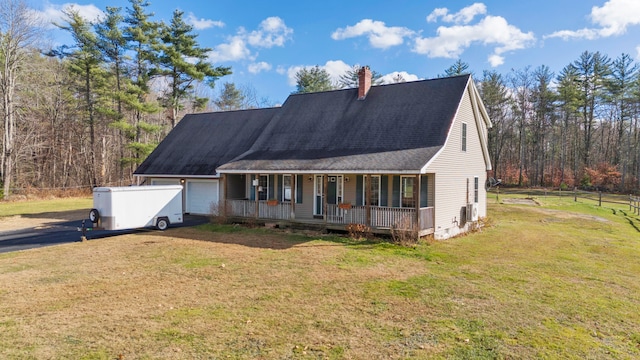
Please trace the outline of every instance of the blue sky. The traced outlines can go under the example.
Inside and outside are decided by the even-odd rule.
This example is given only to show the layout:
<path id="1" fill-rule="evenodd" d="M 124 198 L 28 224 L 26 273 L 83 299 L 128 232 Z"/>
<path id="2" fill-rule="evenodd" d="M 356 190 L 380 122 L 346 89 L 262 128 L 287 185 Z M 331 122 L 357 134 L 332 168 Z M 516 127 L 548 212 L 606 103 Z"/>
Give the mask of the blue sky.
<path id="1" fill-rule="evenodd" d="M 600 51 L 613 59 L 625 53 L 640 61 L 640 0 L 554 0 L 520 1 L 488 0 L 480 2 L 451 0 L 371 0 L 366 2 L 329 0 L 319 1 L 289 0 L 256 1 L 238 0 L 182 1 L 178 2 L 150 0 L 149 10 L 155 13 L 154 19 L 169 22 L 172 12 L 177 8 L 185 12 L 186 17 L 196 30 L 200 44 L 213 49 L 209 57 L 215 65 L 230 66 L 234 74 L 221 78 L 217 88 L 225 81 L 253 88 L 259 98 L 266 98 L 273 104 L 281 104 L 295 88 L 295 73 L 303 67 L 322 66 L 336 79 L 353 65 L 368 65 L 389 81 L 399 73 L 408 81 L 436 77 L 458 59 L 468 63 L 476 77 L 481 77 L 482 70 L 495 70 L 505 75 L 513 69 L 546 65 L 555 73 L 578 58 L 583 51 Z M 48 21 L 61 21 L 61 10 L 71 5 L 90 21 L 98 18 L 106 6 L 128 7 L 127 0 L 60 2 L 49 0 L 31 0 L 30 5 Z M 70 43 L 70 38 L 64 32 L 52 28 L 50 32 L 52 44 Z"/>

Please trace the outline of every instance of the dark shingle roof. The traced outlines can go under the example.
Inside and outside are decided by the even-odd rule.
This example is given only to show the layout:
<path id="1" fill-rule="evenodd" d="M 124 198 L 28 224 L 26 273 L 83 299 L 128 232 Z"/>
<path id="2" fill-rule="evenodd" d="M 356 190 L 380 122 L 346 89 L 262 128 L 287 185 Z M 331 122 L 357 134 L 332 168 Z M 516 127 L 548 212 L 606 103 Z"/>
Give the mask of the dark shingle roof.
<path id="1" fill-rule="evenodd" d="M 195 175 L 204 176 L 216 174 L 216 168 L 247 151 L 261 133 L 272 117 L 280 109 L 274 108 L 221 112 L 193 114 L 186 115 L 137 169 L 134 174 L 141 175 Z"/>
<path id="2" fill-rule="evenodd" d="M 229 163 L 220 167 L 220 171 L 301 170 L 313 171 L 380 170 L 411 171 L 418 170 L 428 162 L 445 143 L 451 125 L 469 80 L 469 75 L 379 86 L 372 87 L 364 100 L 357 100 L 357 89 L 350 89 L 326 92 L 291 95 L 248 151 Z"/>

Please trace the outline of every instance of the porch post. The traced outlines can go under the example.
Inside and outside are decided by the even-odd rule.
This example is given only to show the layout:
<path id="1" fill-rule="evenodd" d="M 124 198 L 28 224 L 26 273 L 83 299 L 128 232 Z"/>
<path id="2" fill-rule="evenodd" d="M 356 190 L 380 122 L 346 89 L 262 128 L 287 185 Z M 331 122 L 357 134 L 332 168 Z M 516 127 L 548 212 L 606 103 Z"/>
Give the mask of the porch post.
<path id="1" fill-rule="evenodd" d="M 372 175 L 368 174 L 364 176 L 365 185 L 366 183 L 365 189 L 366 195 L 365 193 L 366 217 L 366 225 L 368 226 L 372 226 L 371 221 L 371 203 L 372 181 Z"/>
<path id="2" fill-rule="evenodd" d="M 255 199 L 255 218 L 258 219 L 259 217 L 259 193 L 258 188 L 259 190 L 259 185 L 257 186 L 252 186 L 254 187 Z M 260 176 L 258 173 L 255 178 L 258 179 L 258 185 L 259 183 Z"/>
<path id="3" fill-rule="evenodd" d="M 326 224 L 328 219 L 327 215 L 328 205 L 328 179 L 329 175 L 325 173 L 323 181 L 323 195 L 324 193 L 323 200 L 323 216 L 325 224 Z"/>
<path id="4" fill-rule="evenodd" d="M 413 197 L 414 199 L 414 204 L 416 211 L 415 219 L 416 229 L 418 232 L 421 230 L 420 219 L 420 205 L 421 183 L 421 175 L 417 174 L 415 178 L 414 191 Z"/>
<path id="5" fill-rule="evenodd" d="M 290 217 L 291 219 L 295 219 L 295 205 L 297 201 L 297 195 L 296 182 L 297 174 L 291 174 L 291 182 L 292 180 L 291 187 L 291 193 L 292 191 L 291 198 L 291 212 Z"/>
<path id="6" fill-rule="evenodd" d="M 227 216 L 227 208 L 228 182 L 228 178 L 226 174 L 221 174 L 221 178 L 223 183 L 223 198 L 222 205 L 223 207 L 221 212 L 220 207 L 219 205 L 218 207 L 218 215 L 221 216 Z"/>

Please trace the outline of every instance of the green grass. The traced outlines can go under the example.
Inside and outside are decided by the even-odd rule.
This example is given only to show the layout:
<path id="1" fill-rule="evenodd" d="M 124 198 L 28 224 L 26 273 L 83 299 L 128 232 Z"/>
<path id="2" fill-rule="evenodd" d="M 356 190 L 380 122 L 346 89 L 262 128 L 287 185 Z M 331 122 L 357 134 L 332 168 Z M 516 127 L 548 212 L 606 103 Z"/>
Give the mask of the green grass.
<path id="1" fill-rule="evenodd" d="M 92 205 L 92 198 L 57 198 L 59 199 L 26 201 L 18 201 L 0 202 L 0 217 L 19 215 L 30 215 L 43 213 L 60 212 L 84 209 L 90 209 Z"/>
<path id="2" fill-rule="evenodd" d="M 352 240 L 335 236 L 309 236 L 231 226 L 208 225 L 197 228 L 135 234 L 0 256 L 0 358 L 109 358 L 188 359 L 192 358 L 275 359 L 640 359 L 640 243 L 639 218 L 618 207 L 549 196 L 534 197 L 541 206 L 498 204 L 489 197 L 488 226 L 473 234 L 436 242 L 422 242 L 414 247 L 402 247 L 384 242 Z"/>

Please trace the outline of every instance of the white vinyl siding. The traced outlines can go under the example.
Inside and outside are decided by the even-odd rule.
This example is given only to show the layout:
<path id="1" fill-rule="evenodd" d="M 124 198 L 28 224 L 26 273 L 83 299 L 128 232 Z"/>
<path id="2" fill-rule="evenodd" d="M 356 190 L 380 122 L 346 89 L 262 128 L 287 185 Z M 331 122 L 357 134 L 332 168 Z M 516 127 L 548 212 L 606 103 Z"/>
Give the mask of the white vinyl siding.
<path id="1" fill-rule="evenodd" d="M 454 236 L 463 231 L 462 214 L 467 204 L 475 200 L 473 177 L 478 177 L 479 184 L 483 184 L 486 179 L 486 165 L 479 137 L 481 133 L 477 127 L 473 112 L 469 88 L 464 94 L 445 146 L 442 151 L 425 170 L 429 173 L 435 173 L 434 181 L 429 180 L 429 188 L 433 187 L 433 195 L 435 216 L 435 234 L 437 238 L 445 238 Z M 479 217 L 486 217 L 486 192 L 483 185 L 478 187 L 478 193 Z M 463 134 L 463 123 L 466 123 L 466 156 L 460 156 L 462 148 Z"/>

